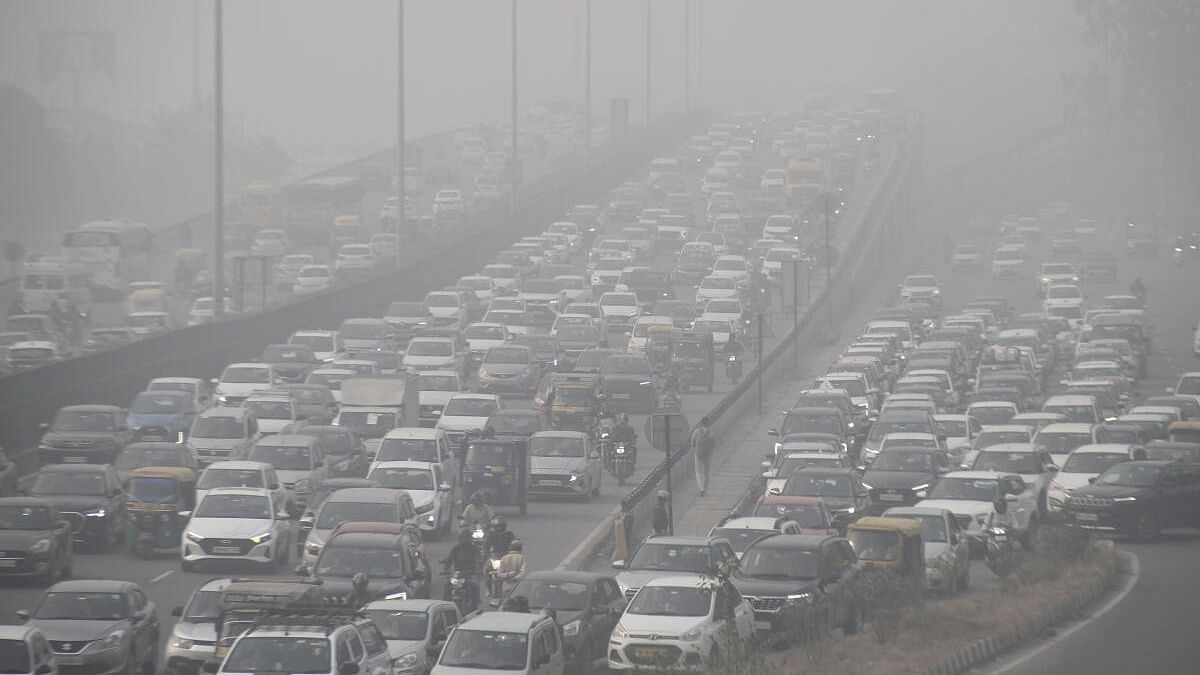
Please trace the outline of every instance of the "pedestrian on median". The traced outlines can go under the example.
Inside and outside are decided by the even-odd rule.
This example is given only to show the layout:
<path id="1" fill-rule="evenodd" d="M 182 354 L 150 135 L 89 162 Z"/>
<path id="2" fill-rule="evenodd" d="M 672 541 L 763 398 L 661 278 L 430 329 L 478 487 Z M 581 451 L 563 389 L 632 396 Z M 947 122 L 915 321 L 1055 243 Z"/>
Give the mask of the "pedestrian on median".
<path id="1" fill-rule="evenodd" d="M 715 442 L 711 434 L 711 419 L 705 415 L 700 421 L 690 438 L 690 446 L 695 454 L 695 472 L 697 485 L 700 489 L 700 495 L 705 496 L 708 485 L 712 452 L 715 446 Z"/>
<path id="2" fill-rule="evenodd" d="M 665 490 L 660 490 L 657 494 L 657 498 L 652 520 L 653 534 L 660 535 L 670 534 L 671 524 L 670 504 L 669 503 L 670 493 Z"/>

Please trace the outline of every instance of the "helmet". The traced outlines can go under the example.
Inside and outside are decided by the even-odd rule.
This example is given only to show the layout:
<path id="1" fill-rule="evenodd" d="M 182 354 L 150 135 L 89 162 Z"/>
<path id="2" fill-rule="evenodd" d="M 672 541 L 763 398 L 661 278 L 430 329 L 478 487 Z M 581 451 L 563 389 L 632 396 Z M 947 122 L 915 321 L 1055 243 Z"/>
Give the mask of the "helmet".
<path id="1" fill-rule="evenodd" d="M 514 539 L 510 544 L 510 551 L 517 552 L 521 552 L 523 549 L 523 542 L 519 539 Z"/>
<path id="2" fill-rule="evenodd" d="M 660 490 L 657 494 L 658 499 L 662 500 L 670 498 L 670 493 L 666 490 Z"/>
<path id="3" fill-rule="evenodd" d="M 493 529 L 498 532 L 504 532 L 507 527 L 507 523 L 503 517 L 497 516 L 491 522 Z"/>
<path id="4" fill-rule="evenodd" d="M 470 500 L 470 504 L 481 505 L 484 503 L 484 495 L 480 492 L 476 492 L 471 495 Z"/>
<path id="5" fill-rule="evenodd" d="M 1001 498 L 995 500 L 994 504 L 994 508 L 997 513 L 1005 513 L 1007 510 L 1007 499 Z"/>
<path id="6" fill-rule="evenodd" d="M 352 586 L 355 591 L 361 592 L 366 590 L 368 583 L 368 578 L 366 574 L 362 572 L 357 572 L 352 578 Z"/>

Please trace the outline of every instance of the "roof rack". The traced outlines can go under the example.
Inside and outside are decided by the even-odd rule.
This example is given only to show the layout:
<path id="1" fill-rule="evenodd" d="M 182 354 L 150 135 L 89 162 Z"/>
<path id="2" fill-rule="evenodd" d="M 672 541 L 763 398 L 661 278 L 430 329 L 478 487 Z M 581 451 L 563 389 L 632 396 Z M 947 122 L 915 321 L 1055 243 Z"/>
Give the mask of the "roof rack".
<path id="1" fill-rule="evenodd" d="M 358 619 L 365 618 L 365 614 L 357 608 L 350 605 L 330 603 L 331 604 L 296 605 L 285 608 L 260 610 L 251 628 L 266 626 L 295 626 L 324 628 L 327 634 L 334 629 Z"/>

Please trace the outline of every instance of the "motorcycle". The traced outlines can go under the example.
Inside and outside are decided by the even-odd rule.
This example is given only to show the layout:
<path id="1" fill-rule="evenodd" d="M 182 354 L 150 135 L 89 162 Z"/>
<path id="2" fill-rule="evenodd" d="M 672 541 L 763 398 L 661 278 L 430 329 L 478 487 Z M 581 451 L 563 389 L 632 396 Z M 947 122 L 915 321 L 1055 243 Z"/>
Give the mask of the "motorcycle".
<path id="1" fill-rule="evenodd" d="M 486 573 L 487 575 L 487 588 L 488 594 L 493 602 L 498 602 L 503 596 L 503 582 L 499 575 L 501 564 L 501 558 L 493 554 L 488 560 Z"/>
<path id="2" fill-rule="evenodd" d="M 447 599 L 453 602 L 459 610 L 460 616 L 465 617 L 475 612 L 479 607 L 478 591 L 472 579 L 460 570 L 456 570 L 448 581 L 446 592 Z"/>
<path id="3" fill-rule="evenodd" d="M 731 383 L 736 384 L 740 379 L 742 375 L 742 366 L 737 354 L 730 354 L 726 359 L 725 370 L 726 376 L 730 379 Z"/>
<path id="4" fill-rule="evenodd" d="M 606 466 L 610 474 L 616 477 L 619 485 L 624 486 L 628 477 L 632 475 L 636 459 L 636 450 L 624 442 L 616 442 L 605 448 Z"/>
<path id="5" fill-rule="evenodd" d="M 1015 563 L 1010 535 L 1008 528 L 1000 526 L 994 526 L 987 529 L 986 550 L 986 563 L 989 569 L 1000 578 L 1005 578 L 1011 574 L 1015 567 Z"/>
<path id="6" fill-rule="evenodd" d="M 1172 256 L 1173 262 L 1176 266 L 1180 266 L 1184 263 L 1183 256 L 1183 252 L 1184 250 L 1182 246 L 1177 245 L 1174 248 Z"/>

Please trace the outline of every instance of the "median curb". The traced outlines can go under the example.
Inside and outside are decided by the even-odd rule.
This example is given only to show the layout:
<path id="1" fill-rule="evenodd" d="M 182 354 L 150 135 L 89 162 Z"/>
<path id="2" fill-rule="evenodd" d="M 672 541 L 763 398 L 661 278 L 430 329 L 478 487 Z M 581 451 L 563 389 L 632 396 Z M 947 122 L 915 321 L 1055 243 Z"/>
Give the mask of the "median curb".
<path id="1" fill-rule="evenodd" d="M 975 641 L 959 648 L 938 663 L 911 675 L 958 675 L 993 660 L 1007 651 L 1042 637 L 1051 629 L 1086 610 L 1107 593 L 1117 578 L 1131 565 L 1127 553 L 1114 553 L 1115 558 L 1106 575 L 1089 583 L 1078 589 L 1060 604 L 1042 611 L 1011 628 L 993 636 Z M 1111 541 L 1102 540 L 1099 544 L 1110 549 L 1114 548 Z"/>

